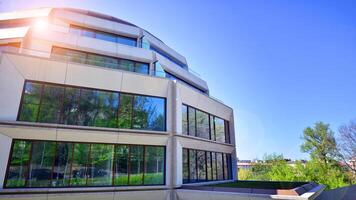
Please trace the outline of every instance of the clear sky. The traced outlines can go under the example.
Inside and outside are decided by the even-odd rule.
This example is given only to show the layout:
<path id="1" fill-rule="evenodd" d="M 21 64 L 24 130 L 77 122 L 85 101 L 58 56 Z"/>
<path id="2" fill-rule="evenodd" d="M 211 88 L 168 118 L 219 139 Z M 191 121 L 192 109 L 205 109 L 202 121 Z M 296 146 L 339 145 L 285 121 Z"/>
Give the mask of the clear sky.
<path id="1" fill-rule="evenodd" d="M 229 1 L 185 0 L 174 1 L 164 0 L 112 0 L 58 0 L 54 1 L 34 0 L 0 0 L 0 12 L 28 8 L 48 6 L 64 6 L 81 8 L 109 14 L 133 23 L 149 31 L 187 58 L 189 66 L 208 82 L 211 93 L 233 108 L 235 113 L 236 138 L 238 157 L 242 159 L 262 158 L 265 153 L 282 153 L 286 157 L 294 159 L 308 158 L 300 152 L 301 137 L 303 129 L 317 121 L 328 122 L 335 131 L 340 125 L 356 118 L 356 1 L 331 0 L 295 1 L 255 1 L 251 0 L 241 1 L 234 0 Z"/>

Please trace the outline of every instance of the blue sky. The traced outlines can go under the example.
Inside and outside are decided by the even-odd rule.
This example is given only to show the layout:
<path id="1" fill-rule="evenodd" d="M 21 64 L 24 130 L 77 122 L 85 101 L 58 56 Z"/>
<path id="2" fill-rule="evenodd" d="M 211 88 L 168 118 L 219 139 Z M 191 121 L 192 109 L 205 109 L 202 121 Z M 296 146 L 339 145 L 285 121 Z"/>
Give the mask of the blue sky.
<path id="1" fill-rule="evenodd" d="M 306 154 L 300 152 L 301 137 L 303 129 L 318 121 L 328 122 L 335 131 L 340 125 L 356 118 L 356 1 L 282 1 L 203 1 L 181 0 L 177 1 L 133 0 L 94 1 L 82 0 L 41 1 L 37 0 L 0 0 L 0 12 L 28 8 L 50 6 L 64 6 L 82 8 L 109 14 L 133 23 L 148 30 L 187 58 L 189 66 L 208 82 L 211 93 L 233 108 L 235 113 L 236 138 L 238 157 L 245 159 L 262 158 L 265 153 L 282 153 L 286 157 L 294 159 L 308 158 Z"/>

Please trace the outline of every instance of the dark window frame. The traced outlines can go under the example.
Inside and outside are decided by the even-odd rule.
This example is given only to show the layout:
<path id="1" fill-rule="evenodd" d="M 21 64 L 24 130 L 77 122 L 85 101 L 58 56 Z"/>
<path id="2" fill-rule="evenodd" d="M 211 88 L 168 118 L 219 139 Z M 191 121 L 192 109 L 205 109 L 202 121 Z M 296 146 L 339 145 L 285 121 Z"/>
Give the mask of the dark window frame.
<path id="1" fill-rule="evenodd" d="M 167 156 L 166 151 L 167 147 L 163 145 L 157 145 L 135 144 L 113 143 L 97 143 L 83 142 L 63 141 L 47 140 L 17 139 L 13 139 L 11 145 L 10 153 L 9 153 L 7 166 L 6 167 L 6 171 L 4 183 L 4 188 L 76 188 L 99 187 L 125 187 L 129 185 L 129 182 L 128 181 L 128 185 L 115 185 L 114 181 L 111 182 L 111 185 L 88 185 L 88 177 L 86 177 L 86 184 L 82 185 L 72 186 L 71 183 L 72 178 L 71 175 L 69 181 L 68 186 L 53 187 L 52 183 L 53 179 L 53 166 L 55 161 L 55 157 L 58 152 L 54 151 L 51 175 L 49 182 L 49 187 L 28 187 L 29 171 L 27 171 L 25 182 L 25 187 L 8 187 L 7 184 L 9 175 L 9 171 L 11 164 L 9 161 L 11 161 L 12 156 L 14 148 L 15 141 L 23 141 L 30 142 L 29 161 L 26 167 L 30 168 L 33 151 L 33 142 L 54 142 L 55 150 L 57 150 L 58 143 L 65 143 L 72 144 L 72 150 L 71 152 L 73 157 L 74 152 L 74 148 L 75 144 L 89 144 L 89 151 L 88 158 L 85 165 L 88 166 L 90 161 L 91 153 L 91 145 L 95 144 L 102 145 L 114 145 L 113 161 L 116 160 L 116 156 L 115 151 L 116 147 L 120 145 L 126 145 L 130 148 L 132 146 L 142 146 L 145 151 L 147 146 L 152 147 L 156 147 L 163 148 L 164 165 L 163 172 L 163 184 L 145 184 L 143 179 L 142 184 L 138 185 L 130 185 L 131 186 L 151 186 L 166 185 L 166 168 Z M 70 166 L 70 173 L 72 173 L 73 158 L 72 156 Z M 114 167 L 115 163 L 113 163 L 112 172 L 114 178 L 114 171 L 115 173 Z M 131 157 L 130 150 L 128 156 Z M 143 159 L 145 159 L 145 154 L 143 154 Z M 145 173 L 143 169 L 143 178 Z M 85 173 L 87 176 L 87 169 Z"/>
<path id="2" fill-rule="evenodd" d="M 61 114 L 63 114 L 63 107 L 65 96 L 66 87 L 67 88 L 75 88 L 80 90 L 80 94 L 83 89 L 86 90 L 95 90 L 105 92 L 109 92 L 118 93 L 118 101 L 120 105 L 120 94 L 125 94 L 132 95 L 134 100 L 135 96 L 138 96 L 148 97 L 155 98 L 159 98 L 163 100 L 164 102 L 163 116 L 164 118 L 164 125 L 163 130 L 158 130 L 161 132 L 166 132 L 167 130 L 167 100 L 165 97 L 161 97 L 157 96 L 140 94 L 130 93 L 118 91 L 114 91 L 110 90 L 93 88 L 77 86 L 64 84 L 53 83 L 41 81 L 31 80 L 26 79 L 24 81 L 21 98 L 18 111 L 16 120 L 21 122 L 20 118 L 22 112 L 22 108 L 24 104 L 24 100 L 26 84 L 29 83 L 33 83 L 42 84 L 41 95 L 40 101 L 42 100 L 42 96 L 45 84 L 46 85 L 59 86 L 64 87 L 64 97 L 62 98 L 62 102 L 60 102 L 62 106 L 61 109 Z M 61 115 L 60 118 L 59 122 L 55 123 L 50 123 L 53 124 L 63 124 L 63 118 L 62 120 L 63 115 Z M 118 124 L 119 114 L 118 108 L 116 111 L 116 116 L 118 116 L 116 120 Z M 38 122 L 38 119 L 39 111 L 37 111 L 37 115 L 36 120 L 37 121 L 33 123 L 40 123 L 42 122 Z M 131 118 L 131 128 L 129 128 L 135 130 L 137 129 L 133 129 L 133 123 Z M 78 100 L 78 106 L 80 102 L 80 96 L 82 95 L 79 95 Z M 134 107 L 133 103 L 131 106 L 131 110 L 133 111 L 133 105 Z M 41 105 L 41 101 L 39 104 L 39 108 L 40 110 Z M 97 127 L 95 126 L 87 126 L 90 127 Z M 148 129 L 141 129 L 144 130 L 150 130 Z M 132 119 L 133 115 L 133 113 L 131 117 Z M 77 117 L 79 116 L 78 114 Z M 120 127 L 115 127 L 118 128 Z"/>
<path id="3" fill-rule="evenodd" d="M 182 106 L 186 106 L 187 108 L 187 116 L 185 117 L 187 121 L 187 135 L 194 137 L 205 139 L 207 138 L 198 137 L 197 134 L 197 121 L 196 112 L 197 110 L 206 114 L 208 114 L 209 124 L 209 139 L 207 140 L 210 140 L 218 142 L 220 142 L 216 140 L 216 135 L 215 118 L 218 118 L 224 121 L 224 132 L 225 140 L 223 143 L 231 144 L 230 133 L 229 121 L 215 115 L 209 113 L 200 109 L 189 105 L 184 103 L 182 103 Z M 189 108 L 191 108 L 195 110 L 195 131 L 195 135 L 193 135 L 190 133 L 189 124 L 190 126 L 189 113 Z M 213 123 L 214 121 L 213 127 L 214 125 L 214 138 L 212 138 L 211 122 L 211 118 L 213 118 Z"/>
<path id="4" fill-rule="evenodd" d="M 184 160 L 183 156 L 184 154 L 182 153 L 182 179 L 183 184 L 202 182 L 220 181 L 222 181 L 218 179 L 217 160 L 217 153 L 220 153 L 222 156 L 222 170 L 223 179 L 221 180 L 232 180 L 232 167 L 233 165 L 231 157 L 232 155 L 233 154 L 220 152 L 201 150 L 202 149 L 185 148 L 186 147 L 182 148 L 182 152 L 187 150 L 188 175 L 188 179 L 184 180 L 183 172 L 184 170 L 183 162 Z M 198 181 L 198 165 L 197 152 L 199 151 L 204 151 L 205 153 L 205 159 L 206 175 L 206 179 L 203 181 Z M 195 154 L 195 169 L 191 169 L 190 166 L 190 149 L 191 151 L 192 149 Z M 207 154 L 209 153 L 211 158 L 210 160 L 211 162 L 211 180 L 209 180 L 208 176 L 208 172 L 207 161 L 208 163 Z M 224 157 L 228 157 L 227 162 L 228 166 L 227 167 L 228 172 L 227 173 L 227 177 L 224 176 Z M 193 170 L 195 171 L 197 175 L 197 180 L 192 180 L 190 176 L 190 171 Z M 215 154 L 215 171 L 213 168 L 213 154 Z M 213 178 L 215 177 L 216 179 Z"/>

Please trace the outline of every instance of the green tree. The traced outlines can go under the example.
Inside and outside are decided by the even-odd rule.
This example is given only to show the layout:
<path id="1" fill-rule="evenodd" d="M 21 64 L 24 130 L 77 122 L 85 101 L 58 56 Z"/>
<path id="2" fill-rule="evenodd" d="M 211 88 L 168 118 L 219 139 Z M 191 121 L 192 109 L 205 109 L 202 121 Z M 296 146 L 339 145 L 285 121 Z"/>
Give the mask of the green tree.
<path id="1" fill-rule="evenodd" d="M 336 155 L 337 149 L 336 140 L 335 142 L 334 133 L 330 128 L 329 125 L 322 122 L 318 122 L 314 124 L 314 128 L 308 127 L 304 129 L 302 138 L 304 142 L 301 146 L 301 151 L 309 153 L 312 159 L 315 159 L 320 160 L 326 164 L 328 162 L 333 161 Z"/>

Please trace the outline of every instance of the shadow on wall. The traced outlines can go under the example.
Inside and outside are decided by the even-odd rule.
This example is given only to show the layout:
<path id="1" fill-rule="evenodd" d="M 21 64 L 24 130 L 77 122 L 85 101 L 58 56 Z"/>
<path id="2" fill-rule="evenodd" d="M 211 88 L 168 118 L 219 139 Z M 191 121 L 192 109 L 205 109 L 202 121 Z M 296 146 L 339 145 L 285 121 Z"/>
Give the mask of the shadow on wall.
<path id="1" fill-rule="evenodd" d="M 356 185 L 351 185 L 353 186 L 349 186 L 325 191 L 320 194 L 316 199 L 317 200 L 355 200 L 356 198 Z"/>

